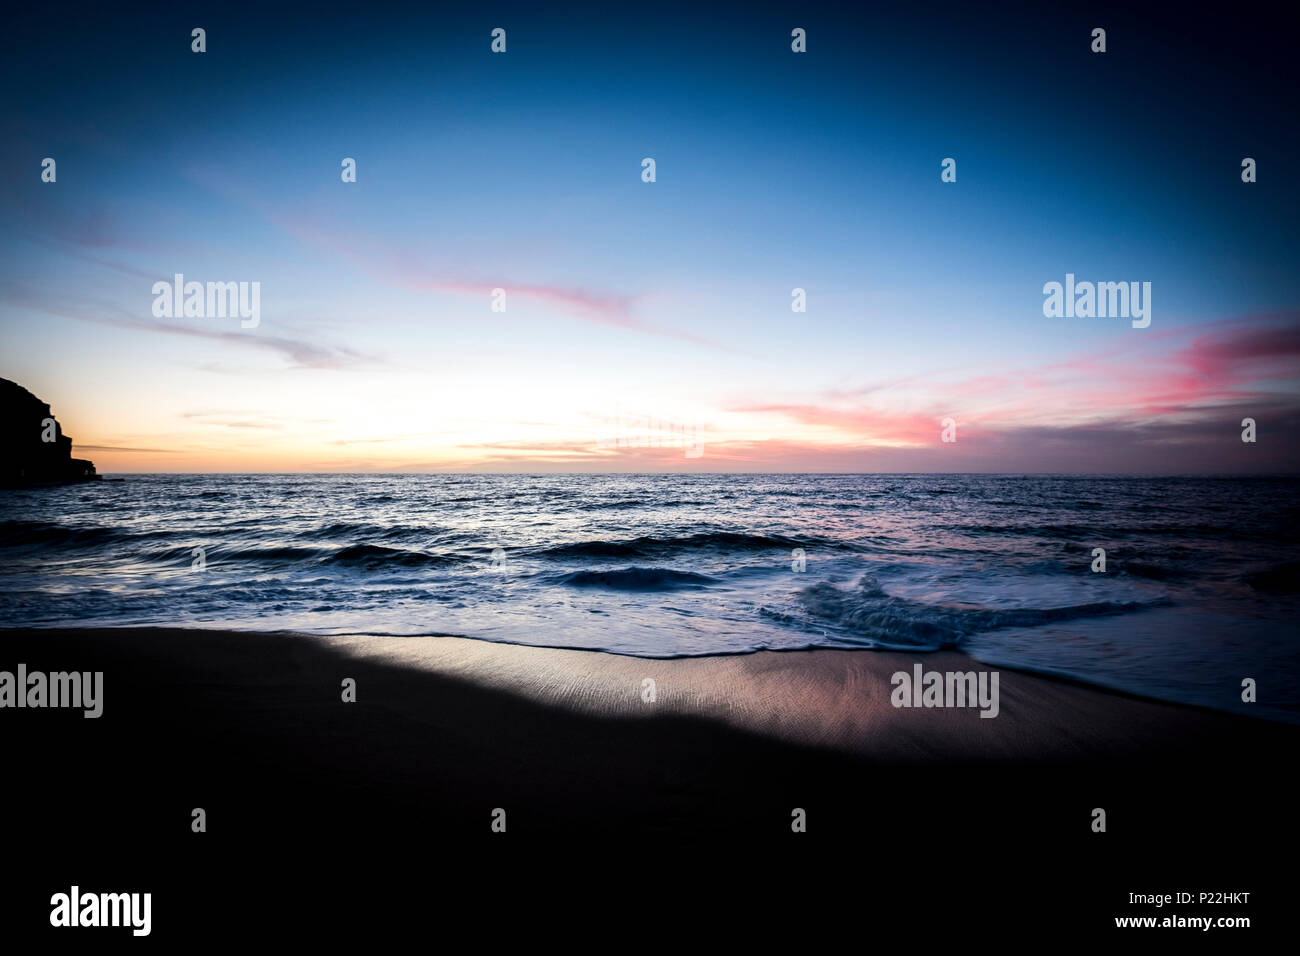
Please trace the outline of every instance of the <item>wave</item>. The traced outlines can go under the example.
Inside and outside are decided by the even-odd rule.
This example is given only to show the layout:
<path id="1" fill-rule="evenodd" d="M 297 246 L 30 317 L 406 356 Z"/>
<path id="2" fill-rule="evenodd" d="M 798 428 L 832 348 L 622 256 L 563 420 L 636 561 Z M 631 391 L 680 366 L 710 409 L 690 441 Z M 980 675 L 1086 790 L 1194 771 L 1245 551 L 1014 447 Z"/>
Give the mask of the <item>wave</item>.
<path id="1" fill-rule="evenodd" d="M 34 545 L 50 546 L 93 547 L 134 539 L 145 539 L 170 536 L 166 531 L 132 532 L 95 525 L 79 526 L 66 526 L 61 524 L 20 520 L 0 521 L 0 547 L 22 547 Z"/>
<path id="2" fill-rule="evenodd" d="M 685 499 L 667 500 L 657 500 L 641 498 L 612 501 L 596 501 L 587 506 L 585 510 L 596 512 L 607 510 L 617 510 L 647 508 L 653 508 L 661 510 L 673 507 L 707 506 L 710 502 L 703 500 L 689 500 Z"/>
<path id="3" fill-rule="evenodd" d="M 353 541 L 370 539 L 395 540 L 410 538 L 420 538 L 427 540 L 432 536 L 439 533 L 441 529 L 428 526 L 408 525 L 378 525 L 365 523 L 342 521 L 333 521 L 295 533 L 295 537 L 311 540 L 349 540 Z"/>
<path id="4" fill-rule="evenodd" d="M 1134 562 L 1122 562 L 1116 561 L 1113 568 L 1114 573 L 1119 577 L 1130 576 L 1156 581 L 1179 581 L 1191 577 L 1191 571 L 1162 563 Z"/>
<path id="5" fill-rule="evenodd" d="M 663 568 L 645 567 L 630 567 L 622 569 L 599 571 L 586 570 L 551 576 L 548 580 L 553 583 L 577 587 L 646 592 L 651 591 L 669 591 L 705 587 L 718 583 L 717 579 L 706 575 Z"/>
<path id="6" fill-rule="evenodd" d="M 978 633 L 1007 628 L 1033 627 L 1050 623 L 1101 616 L 1119 615 L 1163 605 L 1168 602 L 1098 602 L 1064 607 L 996 609 L 933 605 L 887 595 L 874 575 L 864 575 L 853 589 L 842 589 L 824 581 L 804 589 L 795 596 L 812 621 L 826 624 L 879 647 L 918 650 L 932 650 L 957 647 L 965 638 Z M 764 609 L 766 616 L 788 619 L 788 623 L 801 623 L 777 612 Z"/>
<path id="7" fill-rule="evenodd" d="M 339 549 L 322 558 L 320 563 L 370 569 L 386 567 L 443 567 L 464 562 L 464 560 L 447 556 L 367 544 L 358 544 Z"/>
<path id="8" fill-rule="evenodd" d="M 459 563 L 464 559 L 369 544 L 357 544 L 335 548 L 286 545 L 222 547 L 207 547 L 205 557 L 208 566 L 218 567 L 222 564 L 242 562 L 285 567 L 315 565 L 373 569 L 388 567 L 436 567 Z M 189 543 L 179 547 L 161 550 L 143 555 L 144 559 L 162 562 L 190 561 L 193 549 Z M 196 546 L 202 545 L 202 539 L 196 539 Z"/>
<path id="9" fill-rule="evenodd" d="M 1291 594 L 1300 593 L 1300 562 L 1285 562 L 1270 568 L 1247 575 L 1245 580 L 1250 587 L 1260 592 L 1276 594 Z"/>
<path id="10" fill-rule="evenodd" d="M 267 547 L 236 547 L 232 548 L 214 547 L 205 547 L 205 560 L 209 563 L 233 561 L 242 561 L 276 563 L 286 563 L 309 560 L 320 557 L 321 549 L 289 546 L 269 546 Z M 155 556 L 162 560 L 182 558 L 188 562 L 193 549 L 189 544 L 176 549 L 170 549 Z"/>
<path id="11" fill-rule="evenodd" d="M 1133 523 L 1124 528 L 1094 525 L 1017 523 L 995 524 L 954 524 L 949 531 L 975 536 L 981 535 L 1039 537 L 1095 541 L 1140 539 L 1149 537 L 1228 541 L 1286 540 L 1289 533 L 1282 528 L 1251 528 L 1202 522 L 1189 522 L 1176 524 L 1151 524 Z"/>
<path id="12" fill-rule="evenodd" d="M 853 548 L 848 543 L 818 539 L 798 539 L 780 535 L 758 535 L 735 532 L 715 531 L 668 537 L 645 536 L 624 540 L 598 540 L 569 543 L 542 548 L 533 553 L 538 557 L 571 559 L 592 558 L 617 558 L 624 559 L 647 558 L 678 550 L 693 548 L 710 548 L 715 550 L 736 552 L 819 547 L 843 550 Z"/>

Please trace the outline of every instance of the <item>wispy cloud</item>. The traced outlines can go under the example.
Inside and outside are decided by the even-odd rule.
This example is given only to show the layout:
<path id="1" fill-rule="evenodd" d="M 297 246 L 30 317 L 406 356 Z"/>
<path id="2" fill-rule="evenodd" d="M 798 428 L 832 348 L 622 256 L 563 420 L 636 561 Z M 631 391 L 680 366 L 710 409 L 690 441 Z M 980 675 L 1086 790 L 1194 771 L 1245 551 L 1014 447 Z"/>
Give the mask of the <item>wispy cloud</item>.
<path id="1" fill-rule="evenodd" d="M 164 454 L 175 454 L 175 450 L 155 448 L 145 448 L 110 445 L 86 444 L 73 443 L 72 448 L 79 451 L 103 452 L 145 453 Z"/>
<path id="2" fill-rule="evenodd" d="M 634 332 L 666 337 L 713 349 L 730 349 L 722 344 L 693 333 L 646 320 L 634 314 L 641 298 L 635 295 L 598 291 L 572 286 L 513 281 L 505 273 L 490 278 L 439 275 L 437 270 L 377 236 L 332 226 L 316 216 L 290 212 L 251 192 L 246 185 L 233 180 L 221 169 L 214 167 L 191 168 L 186 174 L 191 181 L 241 208 L 253 211 L 278 230 L 300 242 L 327 251 L 389 286 L 424 292 L 480 296 L 486 305 L 493 288 L 505 289 L 509 298 L 516 296 L 542 304 L 575 318 Z"/>
<path id="3" fill-rule="evenodd" d="M 155 334 L 187 337 L 219 342 L 241 348 L 272 352 L 288 360 L 293 367 L 305 369 L 343 369 L 382 363 L 379 358 L 346 347 L 308 341 L 304 339 L 268 333 L 262 330 L 225 331 L 205 328 L 190 323 L 198 320 L 175 319 L 168 322 L 137 317 L 113 303 L 71 305 L 65 297 L 53 299 L 9 279 L 0 284 L 0 303 L 81 321 Z"/>

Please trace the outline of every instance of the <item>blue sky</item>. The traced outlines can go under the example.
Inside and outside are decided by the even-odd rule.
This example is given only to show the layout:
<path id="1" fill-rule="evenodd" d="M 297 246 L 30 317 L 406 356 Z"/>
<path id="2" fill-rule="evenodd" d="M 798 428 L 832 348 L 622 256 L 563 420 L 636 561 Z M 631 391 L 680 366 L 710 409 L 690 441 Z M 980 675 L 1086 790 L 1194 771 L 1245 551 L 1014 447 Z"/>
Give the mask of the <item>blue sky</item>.
<path id="1" fill-rule="evenodd" d="M 1120 470 L 1293 470 L 1295 463 L 1297 321 L 1296 132 L 1285 37 L 1265 13 L 1244 24 L 1165 23 L 1094 7 L 1006 16 L 961 9 L 852 15 L 814 6 L 634 9 L 495 7 L 470 12 L 373 4 L 347 12 L 201 6 L 158 14 L 56 8 L 26 13 L 6 40 L 0 310 L 1 373 L 37 391 L 102 471 L 165 470 L 1093 470 L 1100 451 Z M 1121 319 L 1045 319 L 1042 286 L 1070 272 L 1082 280 L 1151 282 L 1153 323 L 1140 331 Z M 195 281 L 260 281 L 263 311 L 256 330 L 222 318 L 154 319 L 151 285 L 178 272 Z M 685 461 L 676 448 L 597 448 L 615 414 L 695 426 L 708 437 L 704 458 Z M 1249 413 L 1267 420 L 1259 448 L 1241 449 L 1239 420 Z M 1259 182 L 1241 183 L 1241 157 L 1258 159 Z M 1106 54 L 1089 52 L 1092 27 L 1108 29 Z M 790 52 L 790 29 L 807 29 L 808 53 Z M 959 422 L 957 443 L 939 442 L 944 416 Z M 357 159 L 357 183 L 340 182 L 341 158 Z M 57 183 L 39 181 L 44 156 L 58 160 Z M 507 53 L 489 52 L 494 26 L 507 29 Z M 207 29 L 207 53 L 190 52 L 193 26 Z M 790 312 L 792 288 L 807 289 L 808 312 Z M 942 158 L 957 159 L 957 182 L 940 183 Z M 507 312 L 490 311 L 490 289 L 506 289 Z M 657 160 L 657 182 L 640 181 L 645 156 Z"/>

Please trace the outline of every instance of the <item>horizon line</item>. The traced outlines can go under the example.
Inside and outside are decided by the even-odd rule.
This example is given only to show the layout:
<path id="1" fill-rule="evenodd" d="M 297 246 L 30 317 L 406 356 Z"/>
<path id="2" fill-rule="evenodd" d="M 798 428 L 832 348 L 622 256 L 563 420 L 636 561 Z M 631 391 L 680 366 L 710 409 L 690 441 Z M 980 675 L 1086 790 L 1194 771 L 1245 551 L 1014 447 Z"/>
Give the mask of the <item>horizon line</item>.
<path id="1" fill-rule="evenodd" d="M 1020 477 L 1115 478 L 1137 477 L 1150 478 L 1293 478 L 1300 477 L 1300 470 L 1288 472 L 1033 472 L 1010 471 L 924 472 L 911 471 L 889 472 L 829 471 L 613 471 L 603 472 L 575 470 L 565 471 L 439 471 L 177 471 L 105 472 L 100 477 L 155 475 L 162 476 L 200 476 L 217 475 L 240 476 L 332 476 L 423 477 L 440 475 L 541 477 L 554 475 L 595 476 L 637 476 L 641 477 L 697 475 L 724 476 L 760 476 L 765 475 L 804 476 L 897 477 Z"/>

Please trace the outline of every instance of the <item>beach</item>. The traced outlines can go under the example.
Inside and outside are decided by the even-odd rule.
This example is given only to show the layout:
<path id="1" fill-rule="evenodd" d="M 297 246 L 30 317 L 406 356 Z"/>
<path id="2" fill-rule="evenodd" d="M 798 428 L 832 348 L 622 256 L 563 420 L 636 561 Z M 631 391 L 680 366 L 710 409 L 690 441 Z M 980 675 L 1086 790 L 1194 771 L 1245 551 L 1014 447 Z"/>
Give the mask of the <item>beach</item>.
<path id="1" fill-rule="evenodd" d="M 132 773 L 183 779 L 201 791 L 205 777 L 243 813 L 252 763 L 264 773 L 331 786 L 355 785 L 394 804 L 442 799 L 450 805 L 516 804 L 521 832 L 534 812 L 543 820 L 580 814 L 593 828 L 624 825 L 629 806 L 671 809 L 683 833 L 712 829 L 711 806 L 748 791 L 761 802 L 770 794 L 751 787 L 756 769 L 787 766 L 804 772 L 811 797 L 825 781 L 850 786 L 866 767 L 910 767 L 915 775 L 940 766 L 1125 768 L 1129 774 L 1201 761 L 1209 748 L 1228 748 L 1239 757 L 1295 743 L 1300 731 L 1291 726 L 1162 703 L 981 664 L 957 652 L 912 655 L 889 652 L 814 650 L 667 659 L 502 644 L 451 637 L 334 636 L 143 628 L 94 630 L 9 630 L 0 637 L 6 668 L 103 671 L 102 716 L 91 721 L 74 711 L 11 710 L 5 717 L 57 753 L 96 741 L 112 742 L 114 760 L 155 750 L 154 760 L 131 759 Z M 911 671 L 918 662 L 928 670 L 999 671 L 1001 707 L 995 720 L 982 718 L 977 707 L 897 708 L 890 703 L 891 674 Z M 227 781 L 216 768 L 227 758 L 247 768 Z M 130 795 L 133 806 L 146 808 L 155 795 L 145 786 Z M 735 806 L 736 833 L 752 824 L 751 810 Z M 797 806 L 798 785 L 771 787 Z M 261 776 L 257 803 L 278 798 Z M 355 702 L 344 702 L 343 681 L 355 681 Z M 646 700 L 646 679 L 654 681 L 654 701 Z M 376 821 L 337 821 L 363 827 Z"/>
<path id="2" fill-rule="evenodd" d="M 505 867 L 547 885 L 599 860 L 634 879 L 670 878 L 681 888 L 706 884 L 710 894 L 738 892 L 790 868 L 836 869 L 848 860 L 873 861 L 893 875 L 863 877 L 897 913 L 923 903 L 913 890 L 946 873 L 979 878 L 954 905 L 977 909 L 1013 887 L 1021 914 L 1076 913 L 1097 922 L 1130 890 L 1204 872 L 1223 882 L 1241 848 L 1280 839 L 1286 794 L 1242 789 L 1227 768 L 1267 767 L 1296 746 L 1295 727 L 1146 700 L 1000 669 L 1000 710 L 993 720 L 973 708 L 896 708 L 890 703 L 891 675 L 921 663 L 926 670 L 988 670 L 964 655 L 822 650 L 665 659 L 500 644 L 449 637 L 394 638 L 140 628 L 0 631 L 5 669 L 102 671 L 102 714 L 32 709 L 6 711 L 6 760 L 28 783 L 10 802 L 10 845 L 32 862 L 23 919 L 49 911 L 45 901 L 76 873 L 82 884 L 153 888 L 155 923 L 187 931 L 211 918 L 211 893 L 233 884 L 247 890 L 259 915 L 315 893 L 304 872 L 342 870 L 347 893 L 406 899 L 419 883 L 390 869 L 391 854 L 496 881 Z M 1090 829 L 1095 807 L 1108 811 L 1107 833 Z M 192 832 L 195 808 L 205 812 L 206 833 Z M 1056 867 L 1047 884 L 1031 878 L 1042 865 Z M 342 700 L 348 679 L 355 681 L 355 703 Z M 646 677 L 655 681 L 654 702 L 645 700 Z"/>
<path id="3" fill-rule="evenodd" d="M 356 660 L 386 663 L 455 678 L 564 711 L 608 719 L 695 718 L 776 740 L 884 762 L 943 760 L 1036 760 L 1127 755 L 1176 747 L 1187 737 L 1245 734 L 1258 725 L 1195 708 L 1178 707 L 1044 677 L 991 667 L 955 651 L 916 654 L 822 650 L 770 652 L 669 659 L 650 659 L 588 651 L 510 645 L 457 638 L 345 636 L 319 638 L 319 643 Z M 991 720 L 982 718 L 977 708 L 897 707 L 891 703 L 894 673 L 912 675 L 918 663 L 928 672 L 1000 672 L 1001 709 Z M 645 680 L 654 680 L 655 701 L 645 700 Z"/>

